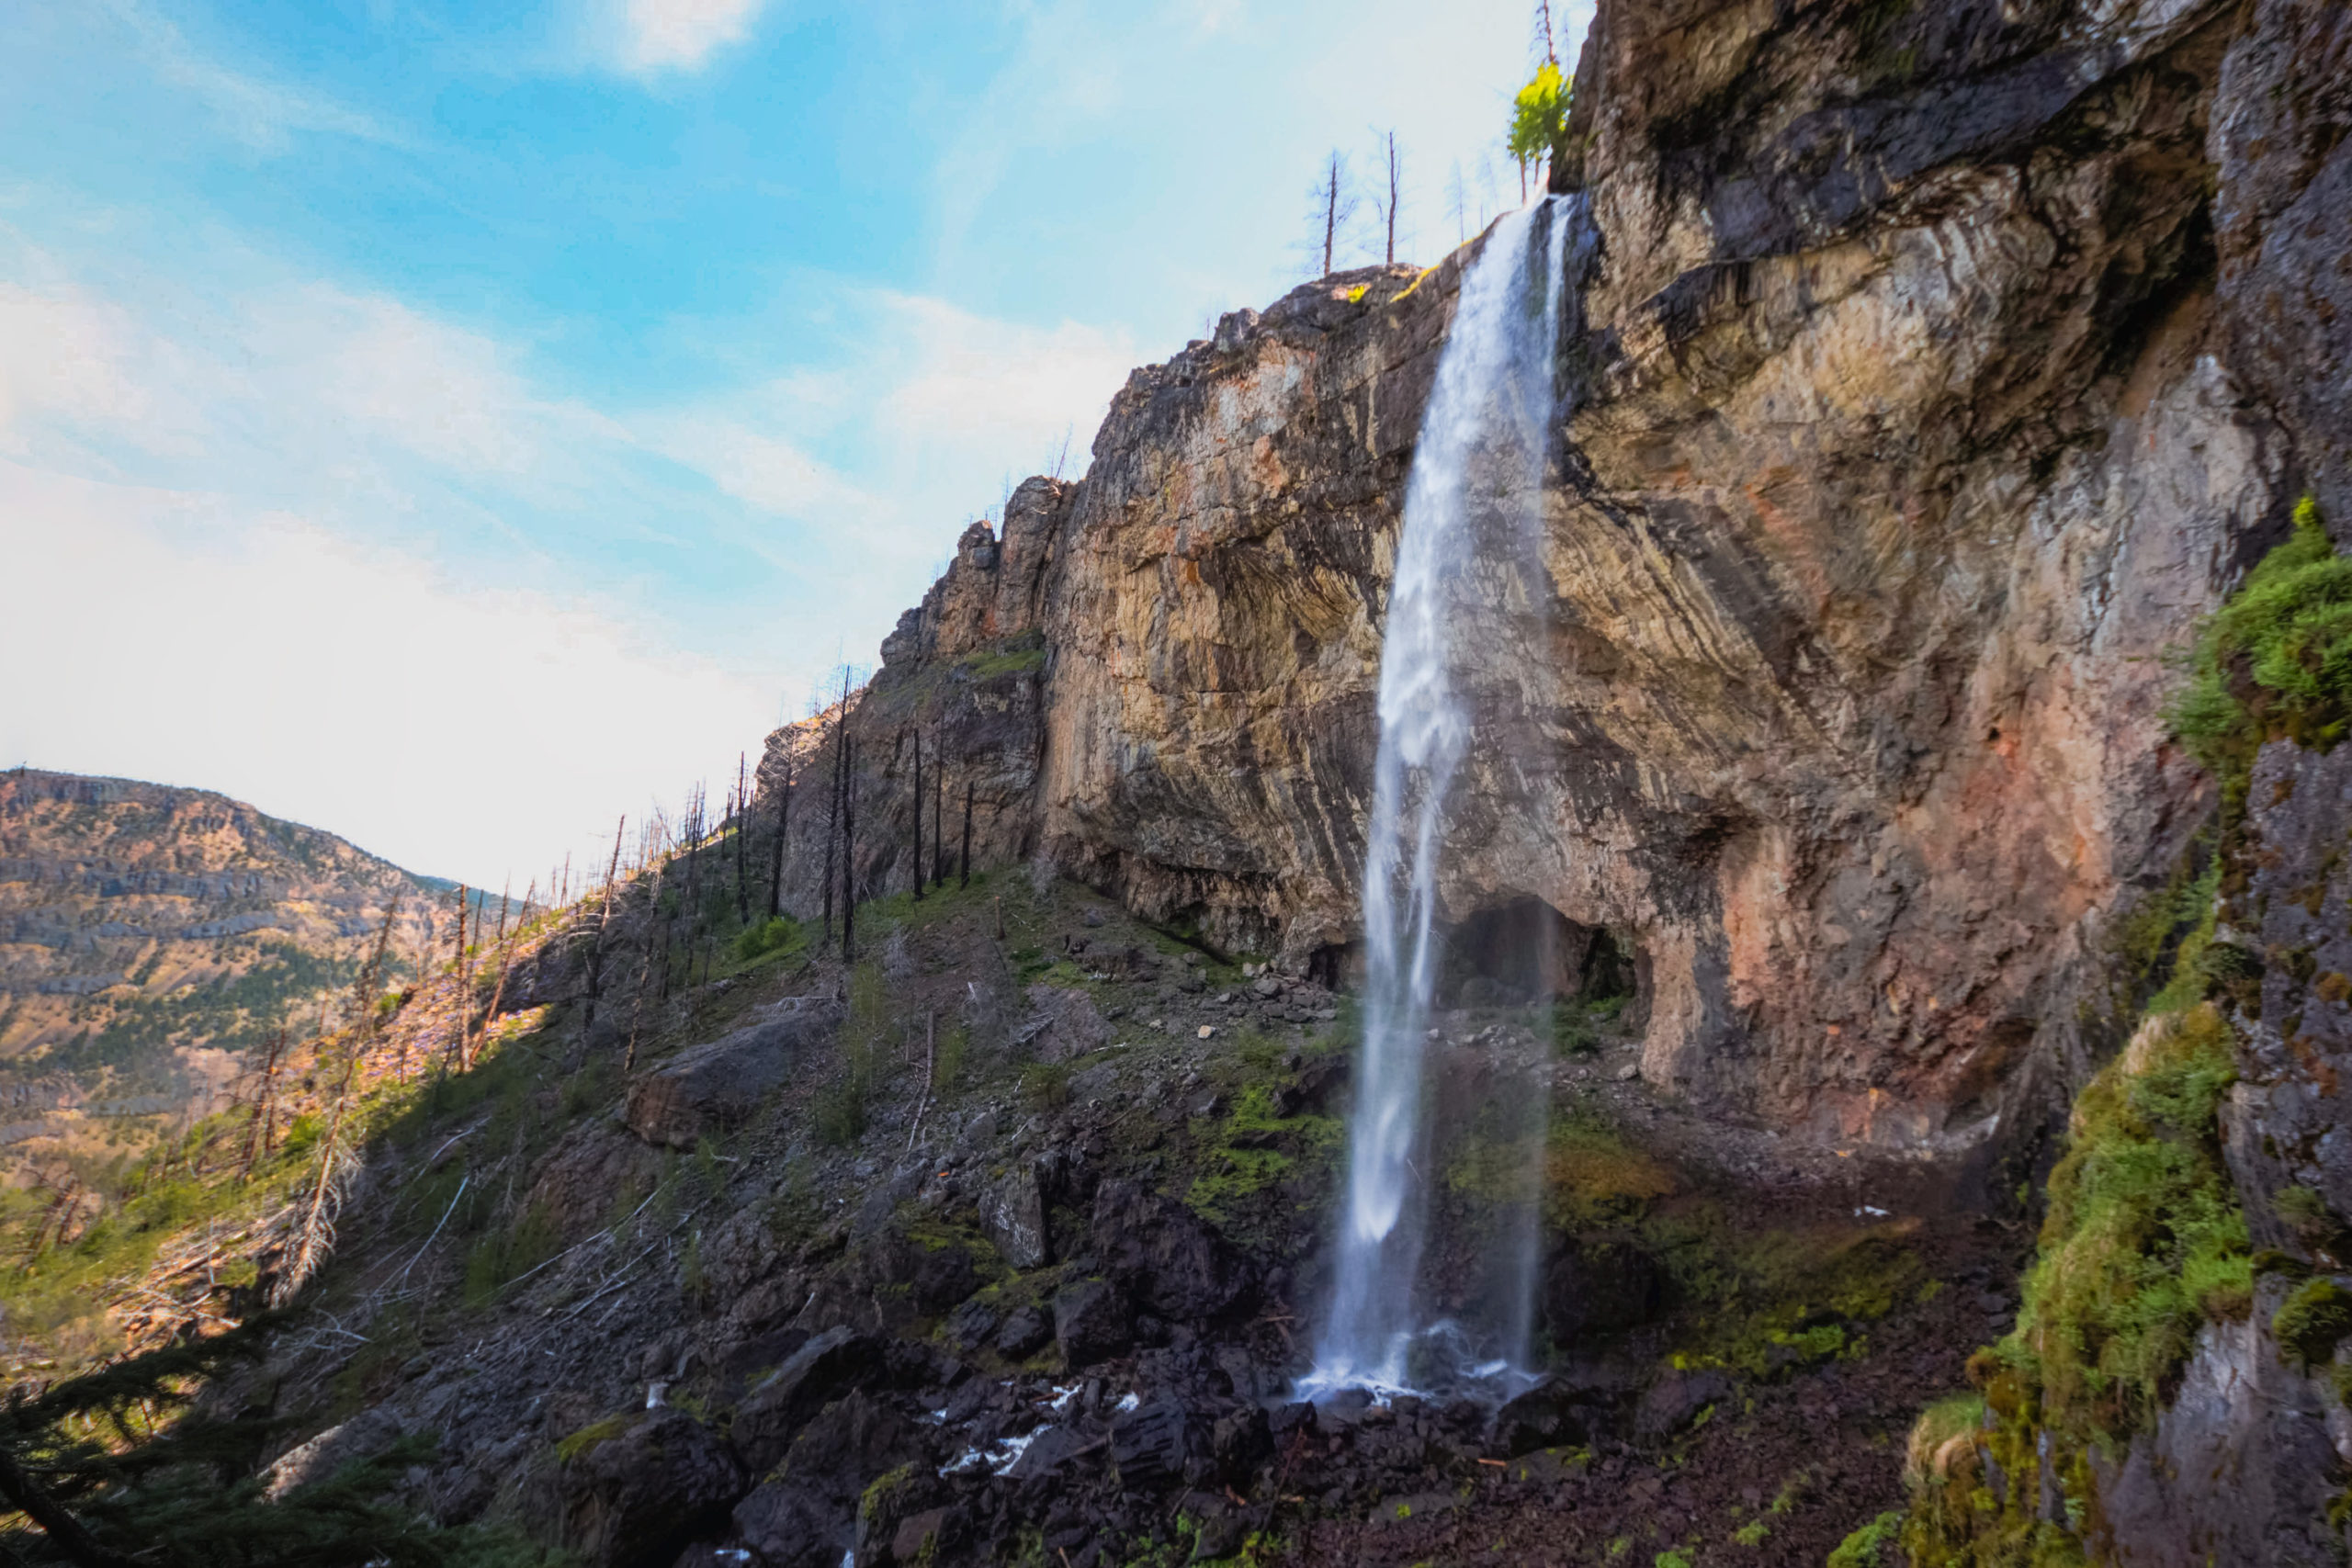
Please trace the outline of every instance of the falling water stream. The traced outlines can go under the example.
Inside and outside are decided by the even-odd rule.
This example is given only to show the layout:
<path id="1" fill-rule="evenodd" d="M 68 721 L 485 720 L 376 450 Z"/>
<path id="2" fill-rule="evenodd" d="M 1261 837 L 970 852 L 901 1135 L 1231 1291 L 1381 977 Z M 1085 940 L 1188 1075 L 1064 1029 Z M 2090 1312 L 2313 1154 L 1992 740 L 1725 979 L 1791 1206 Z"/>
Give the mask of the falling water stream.
<path id="1" fill-rule="evenodd" d="M 1555 377 L 1569 231 L 1583 228 L 1582 197 L 1556 197 L 1499 220 L 1466 269 L 1416 447 L 1388 607 L 1377 700 L 1380 738 L 1363 889 L 1367 967 L 1359 1061 L 1332 1300 L 1302 1393 L 1313 1398 L 1356 1387 L 1379 1394 L 1467 1386 L 1507 1393 L 1524 1380 L 1534 1270 L 1532 1224 L 1508 1244 L 1528 1252 L 1494 1275 L 1522 1300 L 1492 1303 L 1484 1325 L 1431 1317 L 1420 1277 L 1430 1208 L 1430 1089 L 1426 1051 L 1443 941 L 1437 917 L 1457 771 L 1482 743 L 1467 692 L 1467 664 L 1499 616 L 1527 611 L 1501 584 L 1522 582 L 1539 554 L 1543 484 L 1556 410 Z"/>

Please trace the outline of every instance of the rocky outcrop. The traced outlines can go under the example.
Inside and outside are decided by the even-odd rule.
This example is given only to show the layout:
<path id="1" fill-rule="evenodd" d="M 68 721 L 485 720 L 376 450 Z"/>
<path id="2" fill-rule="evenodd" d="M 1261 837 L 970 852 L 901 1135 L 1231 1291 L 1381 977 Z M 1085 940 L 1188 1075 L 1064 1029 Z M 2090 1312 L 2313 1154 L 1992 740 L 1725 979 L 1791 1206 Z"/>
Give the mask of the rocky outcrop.
<path id="1" fill-rule="evenodd" d="M 825 1007 L 797 998 L 771 1017 L 683 1052 L 630 1085 L 625 1115 L 628 1127 L 650 1143 L 691 1149 L 700 1138 L 719 1134 L 749 1121 L 764 1099 L 783 1085 L 797 1060 L 812 1044 L 827 1040 L 838 1019 Z"/>
<path id="2" fill-rule="evenodd" d="M 1443 899 L 1455 922 L 1511 907 L 1546 908 L 1571 935 L 1604 930 L 1637 972 L 1652 1083 L 1830 1139 L 1950 1154 L 1981 1145 L 2112 1045 L 2121 1005 L 2103 932 L 2175 863 L 2211 804 L 2200 773 L 2165 741 L 2164 656 L 2278 526 L 2301 485 L 2343 486 L 2345 99 L 2341 7 L 2205 3 L 1870 6 L 1856 1 L 1795 10 L 1604 5 L 1580 63 L 1575 159 L 1593 231 L 1563 353 L 1572 405 L 1548 507 L 1544 615 L 1488 642 L 1473 690 L 1483 729 Z M 1459 281 L 1461 254 L 1426 274 L 1374 268 L 1311 284 L 1129 380 L 1078 484 L 1024 486 L 999 538 L 969 531 L 947 576 L 892 638 L 871 694 L 877 751 L 910 711 L 934 715 L 955 780 L 968 729 L 996 864 L 1033 853 L 1220 946 L 1336 964 L 1355 938 L 1384 598 L 1418 423 Z M 997 687 L 974 675 L 973 649 L 1035 636 L 1044 669 Z M 901 843 L 905 767 L 871 783 Z"/>

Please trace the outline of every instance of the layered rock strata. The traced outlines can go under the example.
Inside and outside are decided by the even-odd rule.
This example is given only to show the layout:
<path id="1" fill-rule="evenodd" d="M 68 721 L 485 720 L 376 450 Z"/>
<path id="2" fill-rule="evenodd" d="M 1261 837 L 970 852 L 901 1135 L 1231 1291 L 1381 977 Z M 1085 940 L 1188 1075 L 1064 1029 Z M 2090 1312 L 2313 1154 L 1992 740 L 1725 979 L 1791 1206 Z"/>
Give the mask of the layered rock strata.
<path id="1" fill-rule="evenodd" d="M 2302 486 L 2342 487 L 2342 223 L 2340 12 L 2156 3 L 1775 7 L 1604 4 L 1579 68 L 1577 177 L 1597 233 L 1563 350 L 1569 400 L 1533 631 L 1492 642 L 1471 692 L 1488 736 L 1469 770 L 1445 899 L 1453 921 L 1532 898 L 1633 958 L 1649 1025 L 1642 1071 L 1656 1085 L 1827 1138 L 1944 1153 L 1978 1145 L 2109 1045 L 2121 998 L 2102 931 L 2172 867 L 2211 804 L 2200 774 L 2165 741 L 2166 654 L 2278 528 Z M 891 724 L 935 723 L 955 781 L 980 780 L 991 856 L 1037 856 L 1214 943 L 1307 967 L 1355 941 L 1383 608 L 1418 423 L 1459 282 L 1460 254 L 1425 274 L 1378 268 L 1319 280 L 1130 378 L 1076 484 L 1024 486 L 999 538 L 968 533 L 948 574 L 893 637 L 867 703 Z M 858 852 L 881 889 L 909 837 L 898 752 L 866 777 L 878 833 Z M 1501 571 L 1467 588 L 1495 600 L 1518 590 Z"/>

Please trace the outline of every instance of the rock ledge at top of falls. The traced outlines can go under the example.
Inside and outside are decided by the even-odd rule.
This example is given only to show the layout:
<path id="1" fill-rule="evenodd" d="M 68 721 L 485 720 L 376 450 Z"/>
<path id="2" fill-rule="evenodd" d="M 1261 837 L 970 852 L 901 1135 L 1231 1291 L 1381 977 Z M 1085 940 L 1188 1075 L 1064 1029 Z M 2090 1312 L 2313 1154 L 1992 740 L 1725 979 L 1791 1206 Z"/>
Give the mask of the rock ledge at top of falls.
<path id="1" fill-rule="evenodd" d="M 1467 764 L 1444 897 L 1449 920 L 1535 899 L 1631 961 L 1651 1084 L 1814 1139 L 1956 1156 L 2037 1126 L 2132 1009 L 2109 931 L 2175 868 L 2211 807 L 2209 784 L 2165 735 L 2165 661 L 2307 488 L 2348 498 L 2338 410 L 2352 310 L 2331 310 L 2345 240 L 2342 41 L 2315 0 L 1883 6 L 1839 0 L 1794 11 L 1603 3 L 1578 68 L 1576 169 L 1599 241 L 1562 359 L 1574 412 L 1545 527 L 1551 609 L 1536 639 L 1489 648 L 1469 683 L 1483 729 L 1515 738 Z M 1418 424 L 1459 286 L 1462 252 L 1432 269 L 1365 268 L 1310 283 L 1132 378 L 1112 404 L 1081 480 L 1026 482 L 893 636 L 860 711 L 861 873 L 877 889 L 902 885 L 912 793 L 903 732 L 920 724 L 951 792 L 973 782 L 980 863 L 1042 861 L 1210 942 L 1302 969 L 1339 963 L 1356 939 L 1384 604 Z M 815 857 L 797 852 L 787 886 L 814 890 Z"/>

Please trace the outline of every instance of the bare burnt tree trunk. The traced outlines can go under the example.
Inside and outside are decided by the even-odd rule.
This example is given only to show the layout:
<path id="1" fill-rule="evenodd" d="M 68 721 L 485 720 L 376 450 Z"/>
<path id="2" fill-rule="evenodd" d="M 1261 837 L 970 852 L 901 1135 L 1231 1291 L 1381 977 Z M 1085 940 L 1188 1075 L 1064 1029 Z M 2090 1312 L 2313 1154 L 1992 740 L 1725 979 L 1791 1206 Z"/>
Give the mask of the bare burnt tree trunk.
<path id="1" fill-rule="evenodd" d="M 942 822 L 944 774 L 944 745 L 935 744 L 933 776 L 932 835 L 933 853 L 933 883 L 943 890 L 945 885 L 947 858 L 945 852 Z M 918 813 L 922 809 L 918 800 Z"/>
<path id="2" fill-rule="evenodd" d="M 616 836 L 587 967 L 585 1005 L 582 1030 L 583 1040 L 593 1027 L 601 990 L 602 966 L 605 935 L 609 920 L 615 884 L 626 825 L 626 813 L 616 822 Z"/>
<path id="3" fill-rule="evenodd" d="M 645 994 L 652 955 L 650 946 L 641 961 L 636 983 L 629 1028 L 623 1065 L 625 1075 L 632 1071 L 639 1035 Z"/>
<path id="4" fill-rule="evenodd" d="M 750 821 L 746 754 L 739 751 L 739 773 L 735 818 L 736 864 L 736 897 L 740 926 L 749 926 L 747 853 L 747 842 Z"/>
<path id="5" fill-rule="evenodd" d="M 661 942 L 659 955 L 659 969 L 661 983 L 658 999 L 666 1003 L 671 994 L 671 951 L 674 923 L 674 919 L 664 919 L 661 925 Z"/>
<path id="6" fill-rule="evenodd" d="M 498 1015 L 512 969 L 512 945 L 502 942 L 500 946 L 501 958 L 498 977 L 488 1007 L 483 1014 L 481 1025 L 475 1032 L 475 1043 L 467 1055 L 468 1067 L 477 1058 L 488 1028 Z"/>
<path id="7" fill-rule="evenodd" d="M 453 954 L 453 964 L 462 964 L 467 940 L 469 887 L 461 882 L 457 891 L 457 924 Z"/>
<path id="8" fill-rule="evenodd" d="M 923 836 L 923 804 L 922 750 L 920 725 L 912 731 L 913 746 L 913 898 L 920 903 L 924 897 Z"/>
<path id="9" fill-rule="evenodd" d="M 331 1118 L 319 1148 L 319 1164 L 291 1246 L 289 1261 L 271 1291 L 271 1305 L 283 1305 L 320 1267 L 334 1240 L 334 1224 L 352 1164 L 343 1134 L 360 1064 L 380 1023 L 372 1003 L 380 988 L 398 900 L 387 908 L 372 953 L 355 979 L 350 1003 L 345 1051 Z"/>
<path id="10" fill-rule="evenodd" d="M 1387 196 L 1385 214 L 1386 232 L 1385 261 L 1392 265 L 1396 260 L 1396 237 L 1400 180 L 1395 133 L 1393 129 L 1386 137 Z"/>
<path id="11" fill-rule="evenodd" d="M 239 1178 L 241 1183 L 248 1179 L 258 1158 L 266 1156 L 275 1131 L 275 1081 L 287 1043 L 287 1030 L 281 1025 L 269 1039 Z"/>
<path id="12" fill-rule="evenodd" d="M 699 782 L 689 794 L 684 832 L 687 847 L 686 886 L 684 894 L 687 951 L 684 966 L 684 979 L 689 987 L 695 984 L 695 964 L 700 944 L 703 918 L 699 881 L 699 852 L 705 830 L 706 786 Z"/>
<path id="13" fill-rule="evenodd" d="M 779 792 L 767 910 L 768 917 L 773 919 L 781 914 L 780 894 L 787 841 L 788 818 L 794 783 L 794 755 L 787 747 L 785 756 L 785 775 Z"/>
<path id="14" fill-rule="evenodd" d="M 505 938 L 511 891 L 511 872 L 507 882 L 503 888 L 496 940 L 500 944 L 503 944 Z"/>
<path id="15" fill-rule="evenodd" d="M 967 779 L 963 813 L 959 883 L 960 888 L 968 889 L 971 868 L 971 849 L 974 795 L 974 783 Z"/>
<path id="16" fill-rule="evenodd" d="M 1337 224 L 1340 212 L 1342 174 L 1339 155 L 1336 151 L 1329 157 L 1325 190 L 1324 233 L 1322 255 L 1322 276 L 1329 276 L 1333 270 Z"/>
<path id="17" fill-rule="evenodd" d="M 461 883 L 457 891 L 457 918 L 452 964 L 453 976 L 458 976 L 462 997 L 462 979 L 467 928 L 467 900 L 469 889 Z M 458 1032 L 444 1053 L 445 1060 L 461 1065 L 464 1046 L 465 1018 L 462 1004 L 458 1010 Z"/>
<path id="18" fill-rule="evenodd" d="M 843 725 L 842 742 L 843 760 L 842 809 L 843 856 L 842 893 L 842 939 L 843 964 L 854 964 L 854 918 L 855 899 L 854 873 L 854 741 Z"/>
<path id="19" fill-rule="evenodd" d="M 842 698 L 833 725 L 834 766 L 829 796 L 829 807 L 822 874 L 822 944 L 830 946 L 833 932 L 835 853 L 840 826 L 847 709 L 848 674 L 844 668 Z"/>

